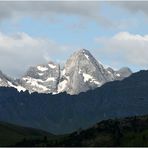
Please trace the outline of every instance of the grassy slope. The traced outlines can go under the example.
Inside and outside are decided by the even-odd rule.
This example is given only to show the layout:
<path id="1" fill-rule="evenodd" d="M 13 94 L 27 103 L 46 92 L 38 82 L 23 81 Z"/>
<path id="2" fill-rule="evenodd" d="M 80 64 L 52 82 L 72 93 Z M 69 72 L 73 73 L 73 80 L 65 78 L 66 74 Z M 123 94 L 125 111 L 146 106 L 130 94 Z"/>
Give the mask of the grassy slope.
<path id="1" fill-rule="evenodd" d="M 136 117 L 133 117 L 121 119 L 108 120 L 100 122 L 92 127 L 88 129 L 84 130 L 80 130 L 70 134 L 66 135 L 56 136 L 46 132 L 39 130 L 17 126 L 5 123 L 0 123 L 0 146 L 92 146 L 144 146 L 148 146 L 148 116 L 140 116 Z"/>

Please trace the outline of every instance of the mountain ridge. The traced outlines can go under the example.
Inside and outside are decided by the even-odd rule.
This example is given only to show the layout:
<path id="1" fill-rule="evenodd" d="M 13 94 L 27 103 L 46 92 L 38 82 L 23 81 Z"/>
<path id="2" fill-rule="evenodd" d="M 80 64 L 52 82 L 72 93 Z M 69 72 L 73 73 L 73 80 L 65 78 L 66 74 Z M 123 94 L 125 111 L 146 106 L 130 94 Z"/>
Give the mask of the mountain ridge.
<path id="1" fill-rule="evenodd" d="M 125 67 L 117 71 L 112 69 L 113 68 L 104 68 L 104 67 L 101 62 L 98 62 L 89 51 L 85 49 L 81 49 L 73 53 L 67 61 L 62 70 L 60 64 L 57 64 L 51 61 L 46 64 L 42 64 L 35 66 L 31 66 L 23 76 L 19 79 L 10 81 L 6 79 L 3 80 L 2 78 L 7 78 L 4 74 L 0 76 L 0 86 L 11 87 L 15 87 L 18 91 L 22 91 L 29 90 L 30 93 L 34 92 L 43 93 L 50 93 L 55 94 L 60 93 L 65 91 L 66 92 L 72 95 L 77 94 L 81 92 L 85 92 L 89 90 L 94 89 L 101 86 L 105 83 L 116 80 L 121 80 L 131 75 L 133 73 L 132 72 L 129 68 Z"/>
<path id="2" fill-rule="evenodd" d="M 100 87 L 86 92 L 82 92 L 77 95 L 70 95 L 65 92 L 58 94 L 54 95 L 48 94 L 42 94 L 35 92 L 30 94 L 27 92 L 22 92 L 18 93 L 16 89 L 12 88 L 0 87 L 0 112 L 4 113 L 0 115 L 0 120 L 25 126 L 37 128 L 48 131 L 55 134 L 69 133 L 80 128 L 86 128 L 94 124 L 99 121 L 111 118 L 132 116 L 148 114 L 147 108 L 148 102 L 148 71 L 141 71 L 131 75 L 131 76 L 120 81 L 119 80 L 106 83 Z"/>

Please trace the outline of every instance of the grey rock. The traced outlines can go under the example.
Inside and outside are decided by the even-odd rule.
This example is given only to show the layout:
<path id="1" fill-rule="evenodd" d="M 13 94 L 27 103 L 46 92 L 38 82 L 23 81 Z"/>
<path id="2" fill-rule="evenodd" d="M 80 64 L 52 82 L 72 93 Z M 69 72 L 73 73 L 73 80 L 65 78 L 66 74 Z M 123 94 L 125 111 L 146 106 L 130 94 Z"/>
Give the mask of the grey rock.
<path id="1" fill-rule="evenodd" d="M 14 80 L 10 78 L 3 73 L 2 72 L 1 70 L 0 73 L 0 86 L 6 87 L 10 87 L 11 84 L 15 82 L 13 82 Z"/>
<path id="2" fill-rule="evenodd" d="M 104 68 L 104 66 L 93 57 L 89 51 L 85 49 L 81 49 L 70 56 L 70 57 L 67 61 L 62 69 L 60 69 L 60 65 L 52 62 L 50 62 L 47 64 L 38 65 L 33 67 L 30 67 L 24 76 L 20 79 L 14 80 L 9 78 L 1 72 L 0 73 L 0 86 L 11 87 L 15 87 L 17 90 L 22 91 L 29 90 L 30 93 L 34 92 L 43 93 L 50 93 L 54 94 L 63 92 L 67 92 L 69 94 L 73 95 L 88 91 L 89 90 L 99 87 L 108 82 L 116 80 L 121 80 L 125 78 L 131 76 L 132 72 L 129 68 L 125 67 L 118 70 L 117 71 L 109 67 L 108 68 Z"/>
<path id="3" fill-rule="evenodd" d="M 57 85 L 59 80 L 60 74 L 60 67 L 59 65 L 52 62 L 47 63 L 49 64 L 44 64 L 33 67 L 30 67 L 26 74 L 22 77 L 20 81 L 21 85 L 31 92 L 48 93 L 56 93 L 57 89 Z"/>
<path id="4" fill-rule="evenodd" d="M 0 86 L 8 87 L 9 86 L 7 77 L 0 71 Z"/>
<path id="5" fill-rule="evenodd" d="M 117 77 L 121 80 L 127 77 L 129 77 L 132 73 L 132 72 L 128 67 L 124 67 L 115 72 L 117 76 L 118 75 L 120 77 Z"/>
<path id="6" fill-rule="evenodd" d="M 111 73 L 107 73 L 109 72 L 104 68 L 102 64 L 97 61 L 91 54 L 88 50 L 83 49 L 79 51 L 74 53 L 67 61 L 64 67 L 63 73 L 61 76 L 60 82 L 58 86 L 58 92 L 65 91 L 70 94 L 77 94 L 81 92 L 84 92 L 88 90 L 93 89 L 102 85 L 107 82 L 115 80 L 114 79 Z M 63 88 L 62 87 L 63 84 L 65 84 Z"/>

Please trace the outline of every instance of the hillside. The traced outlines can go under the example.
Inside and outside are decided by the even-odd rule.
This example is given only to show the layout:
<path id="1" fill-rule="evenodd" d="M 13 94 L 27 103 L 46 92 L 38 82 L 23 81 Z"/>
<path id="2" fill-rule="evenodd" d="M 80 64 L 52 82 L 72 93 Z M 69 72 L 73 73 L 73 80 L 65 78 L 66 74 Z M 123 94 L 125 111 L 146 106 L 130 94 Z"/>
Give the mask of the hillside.
<path id="1" fill-rule="evenodd" d="M 41 94 L 35 93 L 29 94 L 27 91 L 19 93 L 16 89 L 12 88 L 0 88 L 0 112 L 3 112 L 0 115 L 0 121 L 4 121 L 6 122 L 39 129 L 46 130 L 52 133 L 57 134 L 62 134 L 69 133 L 75 131 L 80 128 L 86 128 L 91 126 L 100 121 L 111 118 L 119 117 L 123 117 L 148 114 L 148 108 L 147 110 L 148 102 L 148 71 L 140 71 L 121 81 L 116 81 L 107 83 L 101 87 L 91 91 L 72 96 L 65 93 L 55 95 L 47 94 Z"/>
<path id="2" fill-rule="evenodd" d="M 33 130 L 26 128 L 22 128 L 15 126 L 16 127 L 12 126 L 9 125 L 7 131 L 4 127 L 4 125 L 0 124 L 0 129 L 3 129 L 1 133 L 0 134 L 6 135 L 5 136 L 5 142 L 0 138 L 0 145 L 4 144 L 5 143 L 5 145 L 10 145 L 10 141 L 11 142 L 11 146 L 49 146 L 58 147 L 56 146 L 73 147 L 71 146 L 77 147 L 84 146 L 82 147 L 109 146 L 141 146 L 148 146 L 148 116 L 133 116 L 135 117 L 131 117 L 119 119 L 111 119 L 102 121 L 96 124 L 90 128 L 84 130 L 80 129 L 70 134 L 65 135 L 53 136 L 50 134 L 36 130 L 31 131 Z M 8 143 L 6 141 L 9 140 Z M 26 139 L 23 138 L 25 137 Z"/>
<path id="3" fill-rule="evenodd" d="M 148 146 L 148 116 L 137 116 L 133 117 L 132 117 L 121 119 L 108 120 L 100 122 L 94 126 L 86 130 L 80 130 L 69 135 L 64 139 L 56 145 L 53 146 L 72 146 L 76 147 L 79 146 L 86 147 L 107 146 L 133 146 Z"/>
<path id="4" fill-rule="evenodd" d="M 45 138 L 48 139 L 52 137 L 53 139 L 54 137 L 54 135 L 44 131 L 36 129 L 31 128 L 23 127 L 16 125 L 11 124 L 3 122 L 0 122 L 0 146 L 12 146 L 17 143 L 21 141 L 24 141 L 30 139 L 42 139 L 44 140 Z"/>

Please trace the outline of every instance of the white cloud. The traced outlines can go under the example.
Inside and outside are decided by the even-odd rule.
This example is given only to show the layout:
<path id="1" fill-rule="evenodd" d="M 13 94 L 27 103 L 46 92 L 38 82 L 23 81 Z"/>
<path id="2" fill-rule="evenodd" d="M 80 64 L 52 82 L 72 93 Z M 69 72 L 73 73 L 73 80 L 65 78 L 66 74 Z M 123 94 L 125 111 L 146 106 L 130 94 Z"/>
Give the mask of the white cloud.
<path id="1" fill-rule="evenodd" d="M 56 60 L 57 57 L 57 60 L 65 56 L 65 52 L 71 47 L 69 47 L 66 45 L 61 45 L 52 40 L 51 40 L 44 38 L 38 38 L 32 37 L 25 33 L 17 33 L 11 36 L 0 33 L 0 69 L 8 74 L 13 76 L 17 76 L 23 74 L 28 67 L 33 65 L 45 63 L 54 58 Z"/>
<path id="2" fill-rule="evenodd" d="M 105 54 L 111 57 L 113 57 L 112 61 L 119 63 L 123 63 L 128 65 L 132 65 L 136 67 L 139 67 L 148 68 L 148 35 L 144 35 L 144 36 L 137 34 L 132 34 L 128 32 L 120 32 L 115 35 L 111 37 L 100 37 L 96 38 L 96 42 L 103 46 L 103 50 L 102 51 L 105 56 Z"/>

